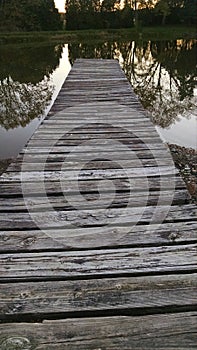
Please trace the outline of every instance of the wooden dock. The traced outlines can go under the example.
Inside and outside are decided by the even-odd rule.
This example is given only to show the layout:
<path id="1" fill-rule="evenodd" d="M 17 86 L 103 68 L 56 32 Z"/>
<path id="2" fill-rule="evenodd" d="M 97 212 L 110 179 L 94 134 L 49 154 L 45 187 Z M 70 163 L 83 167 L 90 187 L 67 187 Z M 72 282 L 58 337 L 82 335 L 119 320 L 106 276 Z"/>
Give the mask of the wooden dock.
<path id="1" fill-rule="evenodd" d="M 184 183 L 174 165 L 169 151 L 162 141 L 136 97 L 117 61 L 113 60 L 87 60 L 81 59 L 76 61 L 51 110 L 25 148 L 0 179 L 0 350 L 18 349 L 25 350 L 78 349 L 82 350 L 131 349 L 197 349 L 197 225 L 196 206 L 192 204 Z"/>

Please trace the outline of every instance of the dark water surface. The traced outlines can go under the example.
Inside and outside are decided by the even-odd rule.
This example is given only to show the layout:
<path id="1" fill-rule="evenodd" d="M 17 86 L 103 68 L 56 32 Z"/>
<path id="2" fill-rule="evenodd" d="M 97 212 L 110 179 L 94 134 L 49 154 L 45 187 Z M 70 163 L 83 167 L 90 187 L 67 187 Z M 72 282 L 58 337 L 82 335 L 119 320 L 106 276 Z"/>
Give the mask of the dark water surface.
<path id="1" fill-rule="evenodd" d="M 47 113 L 54 101 L 72 65 L 76 58 L 114 58 L 119 60 L 120 64 L 145 108 L 150 112 L 151 118 L 164 141 L 187 147 L 197 148 L 197 99 L 196 48 L 196 40 L 177 40 L 175 41 L 142 42 L 84 43 L 77 43 L 61 45 L 14 45 L 0 46 L 0 159 L 15 157 L 26 143 Z"/>

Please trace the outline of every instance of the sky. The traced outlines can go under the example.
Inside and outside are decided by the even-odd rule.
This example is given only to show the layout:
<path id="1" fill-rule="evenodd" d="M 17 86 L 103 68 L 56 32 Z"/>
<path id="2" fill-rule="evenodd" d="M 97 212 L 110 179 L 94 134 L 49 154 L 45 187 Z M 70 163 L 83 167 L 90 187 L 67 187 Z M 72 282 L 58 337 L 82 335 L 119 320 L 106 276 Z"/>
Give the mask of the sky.
<path id="1" fill-rule="evenodd" d="M 58 12 L 65 12 L 65 0 L 54 0 L 56 8 L 60 11 Z M 123 4 L 123 1 L 120 3 Z"/>
<path id="2" fill-rule="evenodd" d="M 64 10 L 65 4 L 65 0 L 54 0 L 56 8 L 60 11 L 58 12 L 65 12 L 65 8 Z"/>
<path id="3" fill-rule="evenodd" d="M 65 7 L 64 9 L 65 5 L 65 0 L 54 0 L 56 8 L 60 11 L 58 12 L 65 12 Z"/>
<path id="4" fill-rule="evenodd" d="M 60 11 L 58 12 L 65 12 L 65 7 L 64 9 L 65 5 L 65 0 L 54 0 L 56 8 Z M 120 3 L 123 4 L 123 1 Z"/>

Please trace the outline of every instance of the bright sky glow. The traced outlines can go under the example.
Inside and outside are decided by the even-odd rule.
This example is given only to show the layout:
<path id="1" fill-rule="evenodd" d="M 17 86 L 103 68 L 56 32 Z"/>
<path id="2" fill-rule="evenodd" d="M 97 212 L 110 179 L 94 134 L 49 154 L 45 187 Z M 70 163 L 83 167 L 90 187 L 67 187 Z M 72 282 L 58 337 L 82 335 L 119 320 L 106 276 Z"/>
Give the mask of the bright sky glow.
<path id="1" fill-rule="evenodd" d="M 65 0 L 54 0 L 56 8 L 58 9 L 58 11 L 62 13 L 63 12 L 65 12 Z M 124 2 L 124 0 L 121 0 L 121 7 L 123 6 Z"/>
<path id="2" fill-rule="evenodd" d="M 63 12 L 65 12 L 65 0 L 54 0 L 56 8 L 58 9 L 58 11 L 62 13 Z M 125 0 L 121 0 L 121 7 L 123 7 L 124 1 Z M 145 0 L 146 2 L 149 0 Z M 156 3 L 157 0 L 155 0 Z"/>
<path id="3" fill-rule="evenodd" d="M 65 0 L 54 0 L 56 8 L 57 8 L 59 12 L 65 12 Z"/>

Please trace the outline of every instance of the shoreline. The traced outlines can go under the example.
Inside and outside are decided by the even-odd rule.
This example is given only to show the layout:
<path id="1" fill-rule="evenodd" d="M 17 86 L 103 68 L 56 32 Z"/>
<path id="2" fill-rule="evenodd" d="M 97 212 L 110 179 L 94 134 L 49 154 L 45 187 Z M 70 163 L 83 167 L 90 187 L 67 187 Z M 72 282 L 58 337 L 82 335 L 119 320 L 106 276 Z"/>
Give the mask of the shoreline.
<path id="1" fill-rule="evenodd" d="M 179 171 L 181 176 L 186 184 L 186 186 L 191 196 L 191 200 L 193 203 L 197 203 L 197 150 L 176 145 L 177 144 L 167 144 L 169 148 L 176 167 Z"/>
<path id="2" fill-rule="evenodd" d="M 24 44 L 41 43 L 68 43 L 86 41 L 103 41 L 126 40 L 164 40 L 189 39 L 196 39 L 196 28 L 193 26 L 183 26 L 179 25 L 175 26 L 169 26 L 171 25 L 163 27 L 161 26 L 144 26 L 137 29 L 134 27 L 129 28 L 109 29 L 89 29 L 77 30 L 45 31 L 41 31 L 33 32 L 35 31 L 23 32 L 8 32 L 0 31 L 0 44 L 19 44 L 26 43 Z"/>
<path id="3" fill-rule="evenodd" d="M 177 144 L 167 144 L 170 150 L 176 167 L 180 171 L 180 175 L 181 175 L 191 196 L 191 202 L 196 203 L 197 203 L 197 150 L 176 145 Z M 9 165 L 14 159 L 3 159 L 5 160 L 0 160 L 0 175 L 4 172 L 5 172 Z"/>

